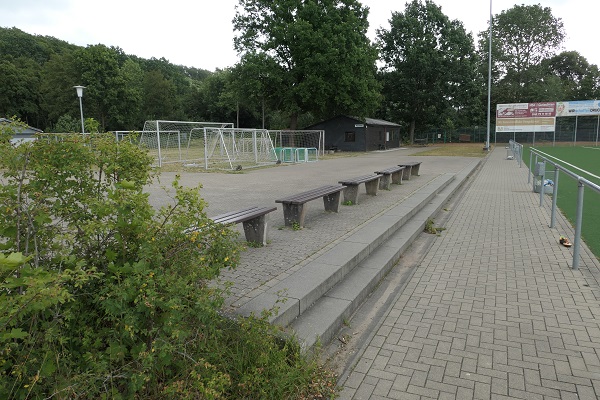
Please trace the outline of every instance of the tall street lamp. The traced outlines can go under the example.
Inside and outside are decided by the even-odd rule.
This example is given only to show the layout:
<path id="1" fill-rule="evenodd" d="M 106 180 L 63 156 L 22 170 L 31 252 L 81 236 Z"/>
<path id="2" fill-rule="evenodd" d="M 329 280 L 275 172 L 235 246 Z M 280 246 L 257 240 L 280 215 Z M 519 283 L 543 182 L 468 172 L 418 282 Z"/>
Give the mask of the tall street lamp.
<path id="1" fill-rule="evenodd" d="M 83 114 L 82 101 L 83 89 L 85 89 L 85 87 L 83 86 L 78 85 L 73 87 L 76 89 L 77 95 L 79 99 L 80 111 L 81 118 L 81 122 L 82 134 L 84 134 L 85 133 L 84 128 L 84 119 Z"/>
<path id="2" fill-rule="evenodd" d="M 487 110 L 487 127 L 486 150 L 489 151 L 490 149 L 490 125 L 491 101 L 491 79 L 492 57 L 492 0 L 490 0 L 490 8 L 489 31 L 489 37 L 488 41 L 489 46 L 488 53 L 488 87 Z"/>

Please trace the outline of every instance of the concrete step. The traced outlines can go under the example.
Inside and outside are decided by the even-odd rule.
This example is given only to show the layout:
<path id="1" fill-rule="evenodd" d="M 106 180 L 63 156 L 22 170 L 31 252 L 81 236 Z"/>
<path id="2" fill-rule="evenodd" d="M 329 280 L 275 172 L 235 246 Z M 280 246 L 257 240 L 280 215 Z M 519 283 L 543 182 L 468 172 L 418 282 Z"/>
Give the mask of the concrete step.
<path id="1" fill-rule="evenodd" d="M 352 315 L 396 263 L 402 254 L 423 230 L 428 219 L 433 217 L 468 178 L 479 163 L 475 162 L 457 174 L 431 183 L 432 187 L 428 191 L 439 184 L 434 196 L 417 196 L 423 199 L 416 206 L 414 202 L 408 203 L 414 206 L 412 213 L 407 213 L 408 219 L 401 218 L 402 222 L 387 238 L 384 242 L 373 246 L 373 250 L 341 279 L 326 292 L 321 295 L 308 309 L 303 310 L 289 325 L 294 334 L 298 338 L 305 348 L 310 348 L 318 342 L 329 343 L 343 325 L 344 321 Z M 368 228 L 361 231 L 360 236 L 368 237 Z"/>
<path id="2" fill-rule="evenodd" d="M 397 230 L 414 216 L 421 208 L 425 207 L 446 187 L 455 179 L 454 174 L 441 174 L 427 183 L 396 205 L 384 211 L 337 242 L 327 251 L 311 260 L 296 271 L 266 291 L 240 307 L 237 311 L 242 315 L 261 315 L 262 311 L 277 309 L 270 317 L 270 322 L 282 326 L 288 326 L 318 300 L 347 276 L 351 271 L 391 237 Z"/>

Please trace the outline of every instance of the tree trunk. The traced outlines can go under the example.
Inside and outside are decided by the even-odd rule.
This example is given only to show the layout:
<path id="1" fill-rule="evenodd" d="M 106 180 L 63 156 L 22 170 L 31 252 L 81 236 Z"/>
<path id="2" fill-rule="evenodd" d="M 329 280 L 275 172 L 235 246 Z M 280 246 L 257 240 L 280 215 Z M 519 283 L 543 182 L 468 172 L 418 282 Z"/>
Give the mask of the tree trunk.
<path id="1" fill-rule="evenodd" d="M 299 113 L 295 112 L 290 115 L 290 124 L 289 128 L 292 130 L 297 130 L 298 120 L 298 114 Z"/>
<path id="2" fill-rule="evenodd" d="M 415 122 L 414 118 L 413 120 L 412 118 L 409 129 L 409 134 L 410 144 L 414 144 L 415 123 Z"/>
<path id="3" fill-rule="evenodd" d="M 298 114 L 299 113 L 295 112 L 290 115 L 290 127 L 288 127 L 292 130 L 296 130 L 297 129 L 298 121 Z M 289 146 L 291 147 L 295 147 L 295 137 L 294 135 L 290 135 L 290 141 Z"/>

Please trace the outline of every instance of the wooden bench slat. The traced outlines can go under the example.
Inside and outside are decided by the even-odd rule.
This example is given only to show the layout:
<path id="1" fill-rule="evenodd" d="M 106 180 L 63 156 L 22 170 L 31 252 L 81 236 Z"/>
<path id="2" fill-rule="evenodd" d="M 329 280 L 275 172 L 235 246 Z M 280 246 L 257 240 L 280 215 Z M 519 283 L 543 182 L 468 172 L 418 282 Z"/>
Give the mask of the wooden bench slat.
<path id="1" fill-rule="evenodd" d="M 286 203 L 299 204 L 314 200 L 327 195 L 341 191 L 345 187 L 342 185 L 328 185 L 294 195 L 283 198 L 276 200 L 277 203 Z"/>
<path id="2" fill-rule="evenodd" d="M 398 172 L 404 169 L 406 167 L 402 166 L 394 166 L 396 167 L 391 167 L 389 168 L 376 171 L 375 172 L 376 174 L 380 174 L 387 175 Z"/>
<path id="3" fill-rule="evenodd" d="M 237 223 L 246 221 L 268 213 L 276 210 L 276 207 L 252 207 L 247 209 L 231 212 L 219 215 L 211 218 L 214 222 L 219 223 L 225 224 L 230 223 Z"/>
<path id="4" fill-rule="evenodd" d="M 304 223 L 305 209 L 304 204 L 315 199 L 322 198 L 324 203 L 325 210 L 334 212 L 338 211 L 340 195 L 341 191 L 347 186 L 341 185 L 328 185 L 276 200 L 277 204 L 282 202 L 283 206 L 285 225 L 290 226 L 297 224 L 302 227 Z"/>
<path id="5" fill-rule="evenodd" d="M 345 185 L 358 185 L 361 183 L 369 182 L 380 178 L 382 174 L 369 174 L 371 175 L 366 175 L 353 178 L 346 179 L 344 180 L 340 180 L 339 183 Z"/>
<path id="6" fill-rule="evenodd" d="M 256 207 L 252 207 L 242 210 L 235 211 L 229 212 L 212 217 L 211 218 L 214 222 L 218 222 L 220 221 L 239 214 L 242 213 L 257 209 L 258 207 L 254 206 Z"/>
<path id="7" fill-rule="evenodd" d="M 254 206 L 248 208 L 218 215 L 211 218 L 212 222 L 223 224 L 242 223 L 247 241 L 266 245 L 267 239 L 267 228 L 266 215 L 271 212 L 276 210 L 278 207 L 262 207 Z"/>

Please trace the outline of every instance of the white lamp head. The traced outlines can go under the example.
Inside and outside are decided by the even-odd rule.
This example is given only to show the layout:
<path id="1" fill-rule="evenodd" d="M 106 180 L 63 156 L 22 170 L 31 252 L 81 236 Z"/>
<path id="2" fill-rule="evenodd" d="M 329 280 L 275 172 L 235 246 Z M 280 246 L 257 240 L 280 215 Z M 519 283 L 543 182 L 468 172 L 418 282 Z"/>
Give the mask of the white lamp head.
<path id="1" fill-rule="evenodd" d="M 77 85 L 79 86 L 74 86 L 75 90 L 76 88 L 77 96 L 81 98 L 83 94 L 83 89 L 85 89 L 85 87 L 83 86 Z"/>

